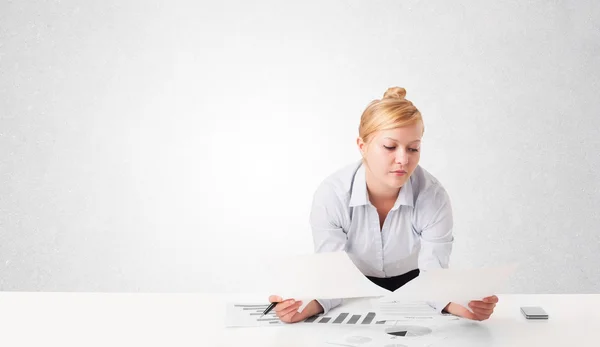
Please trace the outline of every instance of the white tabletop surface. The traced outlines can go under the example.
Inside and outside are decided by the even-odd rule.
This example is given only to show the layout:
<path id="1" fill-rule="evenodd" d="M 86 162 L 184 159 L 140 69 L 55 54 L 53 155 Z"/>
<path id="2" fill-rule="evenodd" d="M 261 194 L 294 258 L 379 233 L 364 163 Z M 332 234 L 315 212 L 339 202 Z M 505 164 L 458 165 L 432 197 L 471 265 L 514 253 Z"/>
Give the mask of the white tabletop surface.
<path id="1" fill-rule="evenodd" d="M 224 324 L 226 302 L 230 300 L 239 301 L 243 298 L 216 294 L 194 293 L 190 294 L 94 293 L 46 293 L 0 292 L 0 340 L 4 346 L 223 346 L 333 346 L 326 343 L 327 339 L 336 334 L 343 334 L 349 327 L 305 324 L 287 324 L 283 326 L 248 328 L 226 328 Z M 574 295 L 499 295 L 500 301 L 492 318 L 482 322 L 476 322 L 466 331 L 444 341 L 440 346 L 600 346 L 600 294 L 578 294 Z M 550 319 L 543 321 L 526 320 L 520 313 L 519 306 L 541 306 L 549 313 Z"/>

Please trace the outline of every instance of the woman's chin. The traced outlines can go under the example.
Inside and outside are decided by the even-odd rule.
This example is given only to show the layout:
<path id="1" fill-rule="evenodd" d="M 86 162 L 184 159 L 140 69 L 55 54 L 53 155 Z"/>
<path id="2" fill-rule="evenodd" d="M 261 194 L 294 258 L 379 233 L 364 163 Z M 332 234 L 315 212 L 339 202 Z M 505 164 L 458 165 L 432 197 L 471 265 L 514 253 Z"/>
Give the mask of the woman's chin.
<path id="1" fill-rule="evenodd" d="M 406 183 L 407 179 L 406 177 L 397 177 L 387 180 L 387 182 L 388 186 L 395 189 L 399 189 L 400 188 Z"/>

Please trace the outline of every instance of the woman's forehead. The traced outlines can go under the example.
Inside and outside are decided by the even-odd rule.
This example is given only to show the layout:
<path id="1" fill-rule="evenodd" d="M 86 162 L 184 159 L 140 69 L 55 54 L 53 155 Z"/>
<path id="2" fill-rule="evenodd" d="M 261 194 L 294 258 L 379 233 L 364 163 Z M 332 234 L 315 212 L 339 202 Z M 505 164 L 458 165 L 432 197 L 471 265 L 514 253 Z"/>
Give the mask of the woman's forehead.
<path id="1" fill-rule="evenodd" d="M 416 126 L 409 126 L 379 131 L 376 138 L 383 140 L 389 140 L 401 143 L 409 144 L 410 143 L 418 143 L 422 138 L 422 132 L 420 126 L 414 125 Z"/>

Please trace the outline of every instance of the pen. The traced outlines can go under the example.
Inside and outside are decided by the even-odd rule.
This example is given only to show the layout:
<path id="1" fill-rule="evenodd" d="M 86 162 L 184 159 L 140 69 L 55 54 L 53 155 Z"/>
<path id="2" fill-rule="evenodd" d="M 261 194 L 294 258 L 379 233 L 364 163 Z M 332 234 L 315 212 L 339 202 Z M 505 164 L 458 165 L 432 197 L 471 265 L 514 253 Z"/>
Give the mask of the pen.
<path id="1" fill-rule="evenodd" d="M 278 303 L 279 302 L 272 302 L 263 312 L 261 316 L 261 317 L 269 313 Z"/>

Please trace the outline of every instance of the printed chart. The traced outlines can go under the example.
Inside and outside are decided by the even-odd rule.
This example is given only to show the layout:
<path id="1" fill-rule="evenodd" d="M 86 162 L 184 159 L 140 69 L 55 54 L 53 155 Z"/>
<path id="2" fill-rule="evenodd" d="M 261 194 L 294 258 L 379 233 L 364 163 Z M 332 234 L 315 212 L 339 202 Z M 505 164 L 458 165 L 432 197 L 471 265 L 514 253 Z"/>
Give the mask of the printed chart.
<path id="1" fill-rule="evenodd" d="M 393 325 L 406 324 L 411 321 L 420 322 L 442 319 L 448 320 L 455 319 L 455 317 L 416 315 L 407 316 L 403 317 L 399 316 L 392 320 L 377 320 L 377 312 L 371 311 L 359 312 L 353 311 L 346 312 L 342 309 L 335 312 L 331 312 L 327 315 L 318 315 L 310 317 L 303 321 L 295 324 L 323 324 L 346 325 L 360 326 L 379 325 Z M 273 310 L 268 315 L 262 316 L 262 312 L 269 306 L 265 304 L 239 303 L 231 303 L 227 305 L 226 316 L 226 326 L 231 327 L 245 327 L 268 326 L 274 326 L 285 323 L 281 322 Z"/>

